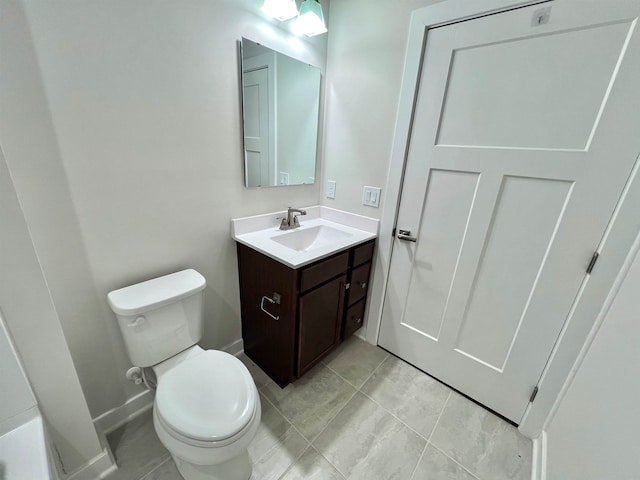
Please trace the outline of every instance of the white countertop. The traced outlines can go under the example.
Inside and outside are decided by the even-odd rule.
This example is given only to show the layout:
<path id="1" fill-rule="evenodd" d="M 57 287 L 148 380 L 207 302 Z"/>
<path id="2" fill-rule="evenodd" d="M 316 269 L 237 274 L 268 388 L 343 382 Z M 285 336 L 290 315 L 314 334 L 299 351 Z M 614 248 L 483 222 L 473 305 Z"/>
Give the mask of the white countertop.
<path id="1" fill-rule="evenodd" d="M 323 206 L 304 207 L 308 215 L 298 216 L 301 227 L 284 231 L 279 229 L 281 218 L 286 216 L 286 210 L 262 215 L 232 219 L 232 236 L 236 241 L 252 248 L 292 268 L 298 268 L 333 254 L 337 252 L 377 237 L 379 225 L 379 220 L 338 210 Z M 317 246 L 312 246 L 304 250 L 295 250 L 279 243 L 274 238 L 284 235 L 289 235 L 323 226 L 333 230 L 338 230 L 345 234 Z"/>

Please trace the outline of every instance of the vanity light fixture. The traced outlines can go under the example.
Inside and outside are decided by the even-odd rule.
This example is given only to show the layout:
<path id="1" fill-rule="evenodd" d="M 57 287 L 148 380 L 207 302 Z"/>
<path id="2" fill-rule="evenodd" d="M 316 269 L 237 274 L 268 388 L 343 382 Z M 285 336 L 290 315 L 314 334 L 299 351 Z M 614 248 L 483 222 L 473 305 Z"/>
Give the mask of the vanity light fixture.
<path id="1" fill-rule="evenodd" d="M 300 7 L 300 11 L 298 17 L 295 22 L 295 30 L 308 36 L 314 36 L 328 32 L 327 31 L 323 15 L 322 8 L 318 0 L 303 0 Z"/>
<path id="2" fill-rule="evenodd" d="M 297 5 L 295 0 L 265 0 L 262 9 L 268 15 L 281 21 L 286 21 L 298 15 Z"/>

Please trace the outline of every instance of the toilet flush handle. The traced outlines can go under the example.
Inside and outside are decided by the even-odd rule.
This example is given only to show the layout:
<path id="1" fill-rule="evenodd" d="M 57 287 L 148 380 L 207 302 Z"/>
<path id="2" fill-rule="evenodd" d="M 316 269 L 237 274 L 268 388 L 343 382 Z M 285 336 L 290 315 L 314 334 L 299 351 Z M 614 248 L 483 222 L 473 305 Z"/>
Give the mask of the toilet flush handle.
<path id="1" fill-rule="evenodd" d="M 128 324 L 128 327 L 133 328 L 141 326 L 145 321 L 146 319 L 145 317 L 141 315 L 142 316 L 138 316 L 132 323 Z"/>

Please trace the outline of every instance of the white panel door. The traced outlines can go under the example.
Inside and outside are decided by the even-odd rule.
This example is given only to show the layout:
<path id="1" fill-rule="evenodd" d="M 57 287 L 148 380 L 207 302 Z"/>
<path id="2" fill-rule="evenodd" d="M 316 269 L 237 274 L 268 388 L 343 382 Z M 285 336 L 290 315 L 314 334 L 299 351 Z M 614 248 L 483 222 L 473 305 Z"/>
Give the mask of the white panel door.
<path id="1" fill-rule="evenodd" d="M 267 67 L 243 73 L 244 144 L 245 150 L 245 163 L 246 187 L 269 186 L 272 173 L 270 154 L 270 134 L 269 69 Z"/>
<path id="2" fill-rule="evenodd" d="M 636 26 L 640 3 L 628 1 L 607 2 L 560 0 L 428 30 L 396 228 L 413 232 L 395 240 L 378 344 L 518 423 L 585 277 L 586 271 L 640 150 L 640 40 Z"/>

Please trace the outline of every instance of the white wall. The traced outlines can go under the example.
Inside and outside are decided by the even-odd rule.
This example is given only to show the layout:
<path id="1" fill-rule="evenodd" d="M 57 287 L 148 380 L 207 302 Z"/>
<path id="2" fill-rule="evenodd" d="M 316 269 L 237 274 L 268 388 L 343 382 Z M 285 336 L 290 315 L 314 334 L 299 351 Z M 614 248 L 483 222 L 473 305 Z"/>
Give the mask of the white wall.
<path id="1" fill-rule="evenodd" d="M 34 408 L 37 404 L 15 350 L 4 322 L 2 311 L 0 310 L 0 382 L 3 392 L 0 398 L 0 436 L 13 429 L 24 421 L 21 417 Z"/>
<path id="2" fill-rule="evenodd" d="M 35 246 L 69 345 L 87 397 L 94 405 L 99 405 L 105 390 L 122 402 L 139 389 L 122 382 L 118 371 L 127 365 L 123 347 L 117 342 L 110 344 L 103 339 L 117 335 L 113 323 L 105 321 L 107 307 L 96 291 L 66 178 L 29 30 L 20 2 L 15 0 L 0 0 L 2 11 L 0 18 L 0 140 L 21 204 Z"/>
<path id="3" fill-rule="evenodd" d="M 24 154 L 16 147 L 6 154 L 43 269 L 48 281 L 91 412 L 94 417 L 121 405 L 140 390 L 123 379 L 128 362 L 115 320 L 105 302 L 108 290 L 191 266 L 207 277 L 204 347 L 221 347 L 240 339 L 239 300 L 235 247 L 230 237 L 230 218 L 282 209 L 288 205 L 305 206 L 319 203 L 318 185 L 268 189 L 244 189 L 237 42 L 244 36 L 311 63 L 324 66 L 326 35 L 309 42 L 298 40 L 261 15 L 260 3 L 248 0 L 142 1 L 63 0 L 55 2 L 31 0 L 24 3 L 40 71 L 42 81 L 56 137 L 44 135 L 46 151 L 35 152 L 38 142 Z M 12 134 L 24 140 L 38 138 L 39 112 L 30 108 L 26 98 L 19 97 L 14 103 L 19 122 L 0 112 Z M 9 133 L 2 132 L 2 142 L 12 143 Z"/>
<path id="4" fill-rule="evenodd" d="M 440 0 L 350 0 L 331 3 L 330 27 L 327 57 L 325 156 L 322 185 L 328 180 L 337 180 L 336 200 L 326 199 L 322 189 L 322 203 L 328 206 L 380 219 L 384 201 L 378 209 L 362 205 L 362 190 L 365 185 L 382 187 L 384 196 L 399 98 L 411 11 L 435 3 Z"/>
<path id="5" fill-rule="evenodd" d="M 102 453 L 102 449 L 93 425 L 51 297 L 41 270 L 4 158 L 0 152 L 0 241 L 0 304 L 9 330 L 19 352 L 44 417 L 55 448 L 67 472 L 74 471 Z M 6 14 L 14 21 L 20 18 L 7 9 L 3 9 L 3 18 Z M 9 386 L 2 383 L 0 389 L 4 398 Z"/>
<path id="6" fill-rule="evenodd" d="M 350 0 L 333 2 L 330 14 L 330 30 L 327 51 L 327 77 L 325 87 L 325 139 L 323 173 L 321 180 L 321 204 L 380 219 L 385 208 L 395 211 L 396 204 L 385 200 L 387 180 L 407 44 L 411 11 L 436 3 L 441 0 Z M 365 323 L 362 334 L 371 342 L 377 341 L 377 332 L 367 327 L 381 311 L 385 274 L 384 267 L 388 261 L 378 249 L 375 259 Z M 362 205 L 362 192 L 365 185 L 383 188 L 379 208 Z M 327 180 L 337 180 L 335 200 L 325 198 L 325 187 Z"/>
<path id="7" fill-rule="evenodd" d="M 640 257 L 637 253 L 640 246 L 640 235 L 630 259 L 635 258 L 597 334 L 547 430 L 547 480 L 635 480 L 639 478 L 640 466 L 640 444 L 638 440 L 640 429 L 640 378 L 638 367 L 640 363 L 640 350 L 638 340 L 640 336 L 640 302 L 637 295 L 640 290 Z"/>

